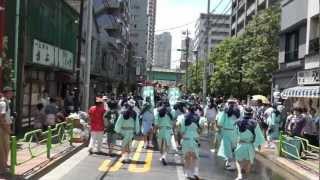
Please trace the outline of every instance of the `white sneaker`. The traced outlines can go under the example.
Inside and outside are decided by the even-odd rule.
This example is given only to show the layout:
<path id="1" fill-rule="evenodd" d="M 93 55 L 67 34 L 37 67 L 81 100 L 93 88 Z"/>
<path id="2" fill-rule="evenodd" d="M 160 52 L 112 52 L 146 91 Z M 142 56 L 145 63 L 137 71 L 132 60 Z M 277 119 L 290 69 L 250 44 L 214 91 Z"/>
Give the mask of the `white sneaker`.
<path id="1" fill-rule="evenodd" d="M 236 170 L 236 166 L 235 163 L 231 162 L 229 165 L 229 166 L 226 167 L 227 170 Z"/>

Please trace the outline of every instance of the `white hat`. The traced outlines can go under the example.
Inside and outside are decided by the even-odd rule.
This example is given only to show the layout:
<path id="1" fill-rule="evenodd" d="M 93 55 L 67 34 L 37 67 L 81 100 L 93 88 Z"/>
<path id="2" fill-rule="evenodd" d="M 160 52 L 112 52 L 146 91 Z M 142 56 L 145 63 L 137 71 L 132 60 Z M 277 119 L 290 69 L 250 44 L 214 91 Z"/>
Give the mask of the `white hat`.
<path id="1" fill-rule="evenodd" d="M 80 119 L 79 115 L 75 113 L 73 113 L 69 115 L 68 118 L 73 119 Z"/>
<path id="2" fill-rule="evenodd" d="M 107 96 L 103 96 L 102 98 L 103 100 L 107 100 L 108 99 Z"/>

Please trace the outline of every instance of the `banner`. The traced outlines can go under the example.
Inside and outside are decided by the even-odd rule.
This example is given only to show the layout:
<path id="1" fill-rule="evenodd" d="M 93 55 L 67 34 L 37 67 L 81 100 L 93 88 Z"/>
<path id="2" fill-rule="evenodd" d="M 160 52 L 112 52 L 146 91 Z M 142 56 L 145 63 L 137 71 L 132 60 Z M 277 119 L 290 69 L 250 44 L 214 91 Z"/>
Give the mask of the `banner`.
<path id="1" fill-rule="evenodd" d="M 179 89 L 180 88 L 169 88 L 168 93 L 168 95 L 170 106 L 174 106 L 177 102 L 180 97 L 181 97 L 181 93 Z"/>
<path id="2" fill-rule="evenodd" d="M 147 97 L 150 97 L 151 98 L 151 102 L 153 106 L 154 107 L 155 107 L 154 94 L 154 87 L 150 86 L 145 86 L 144 88 L 143 86 L 142 93 L 142 97 L 144 102 L 145 102 Z"/>

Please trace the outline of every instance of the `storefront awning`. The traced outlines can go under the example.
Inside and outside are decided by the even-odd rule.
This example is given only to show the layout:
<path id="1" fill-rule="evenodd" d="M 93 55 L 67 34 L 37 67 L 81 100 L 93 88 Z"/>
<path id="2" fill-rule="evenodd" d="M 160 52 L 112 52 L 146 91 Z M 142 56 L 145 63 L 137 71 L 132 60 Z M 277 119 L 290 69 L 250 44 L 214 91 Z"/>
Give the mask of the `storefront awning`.
<path id="1" fill-rule="evenodd" d="M 297 97 L 314 98 L 320 98 L 320 86 L 296 86 L 298 87 L 294 87 L 286 89 L 281 93 L 281 97 L 285 99 L 291 97 Z"/>

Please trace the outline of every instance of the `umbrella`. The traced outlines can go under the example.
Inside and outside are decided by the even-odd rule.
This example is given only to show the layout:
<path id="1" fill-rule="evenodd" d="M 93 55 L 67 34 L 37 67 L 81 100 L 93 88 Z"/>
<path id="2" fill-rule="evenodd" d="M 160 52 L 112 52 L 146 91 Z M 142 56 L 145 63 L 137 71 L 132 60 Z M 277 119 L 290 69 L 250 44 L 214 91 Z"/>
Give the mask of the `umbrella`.
<path id="1" fill-rule="evenodd" d="M 257 100 L 261 100 L 262 102 L 262 103 L 266 104 L 270 104 L 270 103 L 267 97 L 266 97 L 262 95 L 254 95 L 253 97 L 252 95 L 252 100 L 257 101 Z"/>

